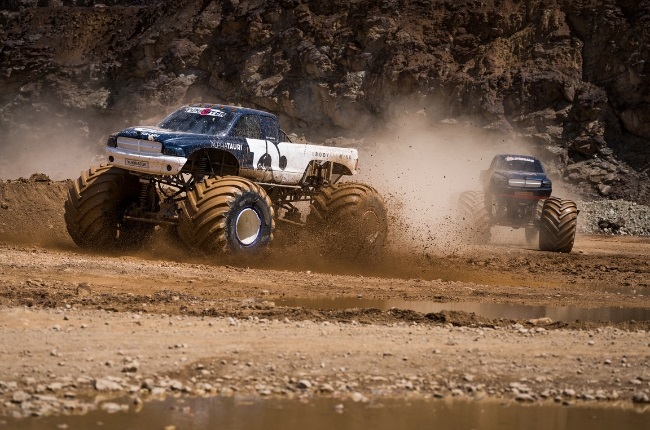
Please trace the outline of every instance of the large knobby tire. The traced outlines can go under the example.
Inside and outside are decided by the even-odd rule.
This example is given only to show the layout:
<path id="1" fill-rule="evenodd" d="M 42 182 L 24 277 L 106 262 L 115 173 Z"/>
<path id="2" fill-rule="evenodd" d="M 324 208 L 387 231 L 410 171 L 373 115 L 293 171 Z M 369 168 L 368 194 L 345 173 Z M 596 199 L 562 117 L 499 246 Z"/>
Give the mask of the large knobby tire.
<path id="1" fill-rule="evenodd" d="M 115 167 L 102 165 L 83 172 L 79 178 L 72 183 L 64 206 L 66 227 L 73 241 L 82 248 L 98 250 L 132 249 L 142 246 L 153 232 L 154 225 L 146 224 L 125 222 L 122 218 L 128 206 L 138 203 L 142 186 L 136 176 L 131 175 L 126 171 Z"/>
<path id="2" fill-rule="evenodd" d="M 555 197 L 549 197 L 544 203 L 541 216 L 540 225 L 539 246 L 540 250 L 547 251 L 569 253 L 572 249 L 575 238 L 578 212 L 576 204 L 572 201 Z"/>
<path id="3" fill-rule="evenodd" d="M 206 254 L 214 254 L 223 252 L 250 253 L 264 249 L 272 239 L 275 226 L 274 211 L 272 204 L 265 190 L 260 186 L 244 178 L 233 176 L 210 178 L 196 184 L 195 188 L 187 193 L 186 198 L 181 202 L 180 207 L 178 232 L 182 240 L 189 246 Z"/>
<path id="4" fill-rule="evenodd" d="M 458 203 L 461 231 L 462 237 L 471 243 L 478 244 L 484 244 L 490 241 L 491 235 L 491 225 L 490 216 L 486 208 L 484 192 L 466 191 L 460 194 Z"/>
<path id="5" fill-rule="evenodd" d="M 321 243 L 323 249 L 329 257 L 347 260 L 357 260 L 368 261 L 379 257 L 384 248 L 387 239 L 388 229 L 388 217 L 386 207 L 379 193 L 373 188 L 367 185 L 359 183 L 346 182 L 331 185 L 324 188 L 313 199 L 307 219 L 307 224 L 311 232 Z"/>
<path id="6" fill-rule="evenodd" d="M 539 243 L 539 229 L 534 227 L 526 227 L 525 230 L 525 237 L 526 241 L 529 246 L 533 246 L 537 243 Z"/>
<path id="7" fill-rule="evenodd" d="M 541 219 L 541 215 L 543 206 L 543 201 L 538 201 L 535 208 L 535 212 L 533 216 L 533 224 L 535 225 L 525 227 L 525 235 L 526 241 L 529 246 L 534 246 L 539 244 L 539 220 Z"/>

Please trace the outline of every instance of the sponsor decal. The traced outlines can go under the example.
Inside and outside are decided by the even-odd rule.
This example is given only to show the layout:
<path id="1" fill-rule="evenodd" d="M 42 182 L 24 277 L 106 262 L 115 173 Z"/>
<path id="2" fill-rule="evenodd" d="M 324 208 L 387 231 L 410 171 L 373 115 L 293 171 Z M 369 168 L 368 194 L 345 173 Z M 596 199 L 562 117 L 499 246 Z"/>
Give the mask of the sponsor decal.
<path id="1" fill-rule="evenodd" d="M 187 107 L 185 110 L 186 112 L 205 116 L 205 115 L 217 117 L 223 117 L 227 114 L 226 113 L 218 109 L 209 108 L 193 107 Z"/>
<path id="2" fill-rule="evenodd" d="M 521 161 L 534 162 L 535 160 L 530 158 L 520 157 L 507 156 L 505 159 L 507 160 L 505 161 Z"/>
<path id="3" fill-rule="evenodd" d="M 315 151 L 311 153 L 312 156 L 320 158 L 329 158 L 331 157 L 341 159 L 346 159 L 351 160 L 354 158 L 350 155 L 348 154 L 338 154 L 325 152 Z"/>
<path id="4" fill-rule="evenodd" d="M 217 147 L 235 151 L 242 151 L 243 149 L 243 145 L 239 143 L 221 142 L 217 143 Z"/>
<path id="5" fill-rule="evenodd" d="M 125 163 L 126 165 L 134 167 L 147 168 L 149 167 L 149 163 L 145 161 L 136 160 L 130 159 L 125 159 Z"/>

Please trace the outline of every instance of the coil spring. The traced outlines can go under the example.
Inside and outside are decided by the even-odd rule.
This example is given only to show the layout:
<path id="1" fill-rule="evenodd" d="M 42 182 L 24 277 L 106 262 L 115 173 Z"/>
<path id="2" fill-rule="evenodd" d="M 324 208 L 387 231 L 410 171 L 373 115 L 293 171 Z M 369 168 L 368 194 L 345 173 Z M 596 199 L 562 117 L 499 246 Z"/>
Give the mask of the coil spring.
<path id="1" fill-rule="evenodd" d="M 208 160 L 206 158 L 202 158 L 200 159 L 199 159 L 195 166 L 195 176 L 197 179 L 205 177 L 208 173 L 207 168 L 208 164 Z"/>
<path id="2" fill-rule="evenodd" d="M 140 195 L 140 201 L 141 207 L 146 208 L 147 206 L 149 195 L 150 184 L 142 184 Z"/>

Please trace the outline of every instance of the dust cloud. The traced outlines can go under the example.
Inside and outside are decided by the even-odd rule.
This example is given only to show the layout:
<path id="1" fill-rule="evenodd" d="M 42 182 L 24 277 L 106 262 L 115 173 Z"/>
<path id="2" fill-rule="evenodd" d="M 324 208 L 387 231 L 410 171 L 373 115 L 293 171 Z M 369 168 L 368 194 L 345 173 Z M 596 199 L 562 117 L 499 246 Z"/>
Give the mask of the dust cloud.
<path id="1" fill-rule="evenodd" d="M 493 156 L 498 153 L 530 154 L 530 148 L 523 144 L 488 132 L 470 122 L 443 121 L 433 124 L 423 115 L 405 115 L 389 122 L 381 131 L 365 138 L 366 144 L 360 150 L 360 172 L 356 179 L 373 185 L 385 198 L 391 219 L 390 232 L 390 241 L 393 248 L 425 252 L 453 252 L 464 246 L 462 222 L 457 215 L 456 205 L 460 193 L 467 190 L 482 190 L 479 179 L 480 171 L 488 168 Z"/>
<path id="2" fill-rule="evenodd" d="M 105 162 L 105 147 L 107 136 L 126 127 L 141 124 L 157 124 L 164 116 L 144 120 L 125 118 L 118 114 L 97 114 L 90 111 L 73 115 L 55 114 L 55 104 L 43 102 L 41 108 L 32 112 L 21 111 L 15 114 L 13 123 L 0 123 L 0 179 L 5 180 L 9 179 L 28 178 L 35 173 L 44 173 L 54 180 L 76 179 L 82 171 Z"/>
<path id="3" fill-rule="evenodd" d="M 16 179 L 22 177 L 28 178 L 35 173 L 42 173 L 48 175 L 53 180 L 64 180 L 78 177 L 81 171 L 86 169 L 90 166 L 100 164 L 103 146 L 98 143 L 90 143 L 80 138 L 50 135 L 45 138 L 22 140 L 14 140 L 9 144 L 0 149 L 0 179 Z"/>
<path id="4" fill-rule="evenodd" d="M 16 179 L 22 177 L 28 178 L 35 173 L 47 174 L 52 180 L 60 180 L 77 178 L 81 171 L 94 164 L 99 164 L 103 159 L 103 149 L 106 139 L 105 130 L 110 127 L 109 120 L 98 118 L 90 113 L 75 116 L 56 112 L 55 103 L 43 101 L 37 106 L 23 107 L 12 113 L 6 121 L 0 124 L 2 139 L 0 143 L 0 179 Z"/>

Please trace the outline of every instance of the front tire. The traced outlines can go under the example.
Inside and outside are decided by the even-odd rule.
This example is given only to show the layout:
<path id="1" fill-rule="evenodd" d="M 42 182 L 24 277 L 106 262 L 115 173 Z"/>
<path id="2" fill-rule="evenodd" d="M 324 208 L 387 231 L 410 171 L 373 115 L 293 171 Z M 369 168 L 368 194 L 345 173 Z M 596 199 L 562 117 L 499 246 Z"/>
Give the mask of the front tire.
<path id="1" fill-rule="evenodd" d="M 479 244 L 483 244 L 488 243 L 491 237 L 491 223 L 490 216 L 486 208 L 484 192 L 466 191 L 460 194 L 458 204 L 459 212 L 459 216 L 462 220 L 461 225 L 463 229 L 462 234 L 470 243 Z"/>
<path id="2" fill-rule="evenodd" d="M 323 248 L 328 255 L 341 257 L 347 259 L 359 259 L 365 261 L 377 258 L 383 250 L 387 239 L 388 227 L 388 217 L 386 207 L 380 195 L 373 187 L 359 183 L 347 182 L 334 184 L 324 188 L 316 196 L 312 202 L 307 220 L 307 224 L 312 233 L 322 242 Z"/>
<path id="3" fill-rule="evenodd" d="M 576 204 L 572 201 L 555 197 L 549 197 L 544 203 L 542 210 L 539 240 L 539 246 L 540 250 L 547 251 L 569 253 L 573 247 L 576 233 L 578 212 Z"/>
<path id="4" fill-rule="evenodd" d="M 196 184 L 195 188 L 187 193 L 186 198 L 180 205 L 178 233 L 183 241 L 189 246 L 208 254 L 225 252 L 246 253 L 258 251 L 266 247 L 272 239 L 275 226 L 274 215 L 272 204 L 265 190 L 257 184 L 241 177 L 230 176 L 218 178 L 209 178 Z"/>
<path id="5" fill-rule="evenodd" d="M 526 227 L 525 230 L 525 237 L 526 241 L 529 246 L 534 246 L 539 240 L 539 231 L 537 228 L 533 227 Z"/>
<path id="6" fill-rule="evenodd" d="M 154 225 L 127 222 L 122 219 L 125 212 L 133 204 L 138 204 L 142 186 L 136 176 L 131 175 L 126 171 L 115 167 L 103 165 L 99 167 L 92 167 L 82 173 L 69 189 L 67 198 L 65 202 L 65 221 L 68 232 L 75 243 L 82 248 L 99 250 L 132 249 L 142 246 L 153 232 Z"/>
<path id="7" fill-rule="evenodd" d="M 539 244 L 539 226 L 541 221 L 541 217 L 543 205 L 543 201 L 540 200 L 536 203 L 533 216 L 532 225 L 527 226 L 525 229 L 525 235 L 526 241 L 529 246 L 535 246 Z"/>

